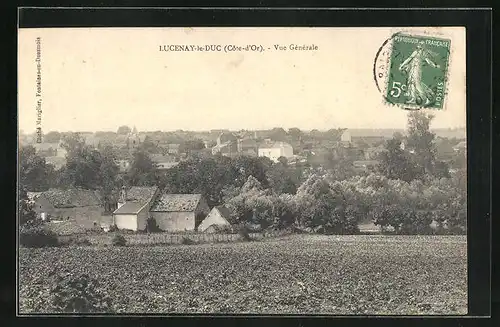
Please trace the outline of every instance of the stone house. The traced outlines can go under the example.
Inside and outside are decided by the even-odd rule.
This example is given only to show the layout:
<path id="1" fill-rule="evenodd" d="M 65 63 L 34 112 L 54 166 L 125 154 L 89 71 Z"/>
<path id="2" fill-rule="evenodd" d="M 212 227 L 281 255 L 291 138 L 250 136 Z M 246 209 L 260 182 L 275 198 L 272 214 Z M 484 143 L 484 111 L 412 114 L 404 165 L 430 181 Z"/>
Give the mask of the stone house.
<path id="1" fill-rule="evenodd" d="M 121 193 L 117 209 L 113 213 L 113 224 L 119 229 L 123 229 L 135 231 L 141 230 L 145 230 L 149 216 L 149 211 L 153 202 L 158 194 L 158 187 L 154 186 L 153 187 L 147 186 L 134 186 L 127 190 L 123 189 Z"/>
<path id="2" fill-rule="evenodd" d="M 28 198 L 32 198 L 33 209 L 41 219 L 45 219 L 50 218 L 55 220 L 72 219 L 77 218 L 85 220 L 99 220 L 103 210 L 100 197 L 97 191 L 75 188 L 69 189 L 52 189 L 42 192 L 28 194 Z"/>
<path id="3" fill-rule="evenodd" d="M 163 193 L 155 200 L 150 210 L 151 217 L 155 219 L 156 223 L 161 230 L 168 231 L 194 231 L 210 211 L 206 201 L 201 194 L 173 194 Z"/>

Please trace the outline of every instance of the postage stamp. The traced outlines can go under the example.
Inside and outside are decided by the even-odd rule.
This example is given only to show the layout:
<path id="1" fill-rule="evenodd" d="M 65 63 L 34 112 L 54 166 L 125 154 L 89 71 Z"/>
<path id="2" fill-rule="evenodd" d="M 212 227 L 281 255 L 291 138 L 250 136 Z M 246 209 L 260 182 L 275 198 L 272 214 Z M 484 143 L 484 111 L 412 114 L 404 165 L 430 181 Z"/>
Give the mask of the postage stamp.
<path id="1" fill-rule="evenodd" d="M 389 63 L 385 93 L 385 97 L 388 102 L 402 107 L 406 109 L 443 109 L 446 92 L 447 72 L 449 64 L 450 50 L 451 40 L 442 38 L 404 34 L 397 34 L 392 36 L 392 45 L 389 57 Z"/>

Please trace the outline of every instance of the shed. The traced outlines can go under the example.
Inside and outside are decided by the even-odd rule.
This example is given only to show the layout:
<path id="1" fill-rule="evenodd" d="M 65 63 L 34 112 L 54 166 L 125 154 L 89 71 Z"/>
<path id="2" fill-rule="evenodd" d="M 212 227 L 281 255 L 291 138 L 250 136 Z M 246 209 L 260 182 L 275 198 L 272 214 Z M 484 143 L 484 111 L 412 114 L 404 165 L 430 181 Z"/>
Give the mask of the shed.
<path id="1" fill-rule="evenodd" d="M 42 217 L 45 215 L 64 219 L 77 218 L 87 220 L 96 220 L 100 217 L 102 209 L 99 195 L 96 191 L 76 188 L 72 188 L 68 189 L 51 189 L 33 196 L 34 209 L 37 214 Z"/>
<path id="2" fill-rule="evenodd" d="M 209 208 L 205 200 L 201 194 L 174 194 L 164 193 L 160 196 L 159 196 L 150 209 L 150 214 L 155 220 L 159 228 L 165 231 L 194 231 L 209 212 Z"/>
<path id="3" fill-rule="evenodd" d="M 230 227 L 229 219 L 230 213 L 226 207 L 222 206 L 215 206 L 210 212 L 207 216 L 200 224 L 198 227 L 198 231 L 203 232 L 209 232 L 210 229 L 217 232 L 217 228 L 209 228 L 213 226 L 226 226 Z"/>
<path id="4" fill-rule="evenodd" d="M 154 186 L 135 186 L 123 192 L 125 193 L 121 195 L 122 198 L 118 207 L 113 213 L 113 222 L 118 229 L 124 229 L 136 231 L 146 229 L 147 220 L 149 217 L 149 210 L 151 207 L 152 203 L 157 195 L 158 187 Z"/>

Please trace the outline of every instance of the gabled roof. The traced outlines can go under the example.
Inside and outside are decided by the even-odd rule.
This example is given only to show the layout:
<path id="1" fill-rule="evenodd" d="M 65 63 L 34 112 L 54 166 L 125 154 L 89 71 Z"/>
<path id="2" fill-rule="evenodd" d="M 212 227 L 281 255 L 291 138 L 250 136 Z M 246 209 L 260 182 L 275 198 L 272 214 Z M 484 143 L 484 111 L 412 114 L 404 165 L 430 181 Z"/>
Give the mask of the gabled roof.
<path id="1" fill-rule="evenodd" d="M 141 209 L 145 206 L 145 203 L 133 202 L 126 202 L 125 204 L 116 209 L 113 213 L 114 214 L 135 214 L 139 213 Z"/>
<path id="2" fill-rule="evenodd" d="M 151 201 L 152 198 L 155 194 L 159 187 L 155 186 L 132 186 L 127 192 L 127 196 L 126 201 L 129 201 L 138 202 L 143 205 L 147 202 Z"/>
<path id="3" fill-rule="evenodd" d="M 157 212 L 187 212 L 194 211 L 198 205 L 202 197 L 202 194 L 171 194 L 165 193 L 160 196 L 157 199 L 154 203 L 150 211 Z"/>
<path id="4" fill-rule="evenodd" d="M 48 200 L 54 207 L 59 208 L 77 207 L 96 206 L 101 204 L 100 198 L 97 192 L 92 190 L 80 189 L 73 188 L 65 190 L 59 189 L 51 189 L 42 193 L 40 196 L 42 196 Z"/>
<path id="5" fill-rule="evenodd" d="M 221 216 L 226 219 L 226 220 L 230 218 L 230 213 L 229 209 L 224 206 L 217 206 L 212 209 L 213 211 L 214 209 L 218 210 Z"/>

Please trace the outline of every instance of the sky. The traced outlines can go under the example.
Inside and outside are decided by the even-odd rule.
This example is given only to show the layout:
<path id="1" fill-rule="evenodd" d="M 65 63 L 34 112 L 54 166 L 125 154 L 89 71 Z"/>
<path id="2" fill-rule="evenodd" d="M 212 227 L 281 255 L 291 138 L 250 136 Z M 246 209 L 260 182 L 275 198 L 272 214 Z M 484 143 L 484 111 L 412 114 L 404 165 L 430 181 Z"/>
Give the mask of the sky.
<path id="1" fill-rule="evenodd" d="M 26 132 L 34 131 L 37 126 L 37 100 L 42 99 L 40 125 L 43 131 L 116 131 L 120 125 L 136 126 L 139 131 L 169 130 L 251 129 L 264 129 L 276 127 L 325 130 L 333 128 L 406 128 L 407 111 L 385 104 L 373 80 L 373 67 L 376 54 L 384 41 L 397 31 L 423 32 L 450 37 L 452 42 L 445 109 L 434 113 L 433 128 L 447 128 L 464 127 L 466 122 L 465 69 L 465 27 L 440 27 L 423 29 L 407 28 L 76 28 L 19 29 L 18 84 L 19 128 Z M 159 52 L 160 44 L 197 45 L 263 45 L 264 52 Z M 36 37 L 40 37 L 41 96 L 36 97 L 37 63 Z M 318 46 L 316 51 L 289 51 L 290 44 Z M 274 45 L 286 46 L 288 50 L 274 50 Z"/>

